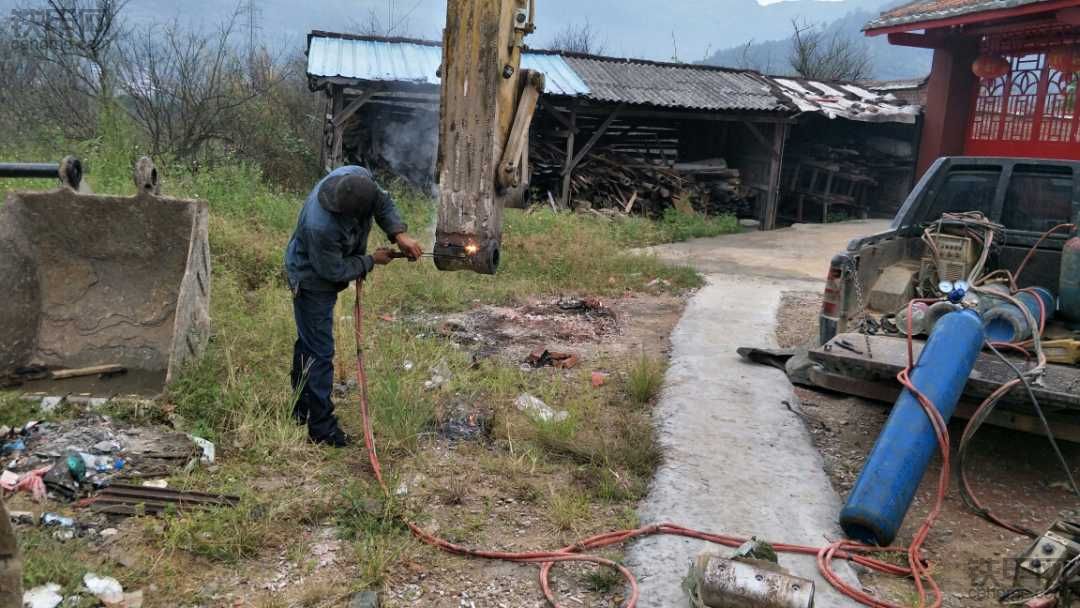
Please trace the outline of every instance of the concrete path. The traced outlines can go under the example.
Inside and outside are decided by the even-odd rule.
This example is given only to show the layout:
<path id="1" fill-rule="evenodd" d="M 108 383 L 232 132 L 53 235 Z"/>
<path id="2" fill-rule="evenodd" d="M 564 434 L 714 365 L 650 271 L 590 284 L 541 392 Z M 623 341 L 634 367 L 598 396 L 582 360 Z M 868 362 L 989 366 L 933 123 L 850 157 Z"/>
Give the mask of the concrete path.
<path id="1" fill-rule="evenodd" d="M 640 510 L 641 522 L 669 521 L 697 529 L 816 546 L 841 537 L 836 520 L 841 504 L 822 467 L 822 460 L 802 422 L 783 402 L 797 404 L 791 387 L 781 370 L 743 363 L 735 352 L 739 346 L 772 346 L 777 309 L 784 290 L 820 290 L 830 260 L 851 238 L 883 229 L 882 222 L 858 222 L 823 226 L 807 226 L 768 233 L 749 233 L 651 249 L 665 259 L 694 263 L 708 273 L 708 285 L 693 298 L 672 337 L 672 361 L 656 414 L 665 459 Z M 702 542 L 672 537 L 653 537 L 633 544 L 627 559 L 641 581 L 641 608 L 668 608 L 688 605 L 680 584 L 692 559 L 703 550 L 716 548 Z M 816 606 L 823 608 L 855 606 L 818 577 L 814 557 L 781 555 L 781 564 L 798 574 L 817 580 Z M 845 564 L 837 564 L 837 570 L 852 581 L 854 576 Z"/>

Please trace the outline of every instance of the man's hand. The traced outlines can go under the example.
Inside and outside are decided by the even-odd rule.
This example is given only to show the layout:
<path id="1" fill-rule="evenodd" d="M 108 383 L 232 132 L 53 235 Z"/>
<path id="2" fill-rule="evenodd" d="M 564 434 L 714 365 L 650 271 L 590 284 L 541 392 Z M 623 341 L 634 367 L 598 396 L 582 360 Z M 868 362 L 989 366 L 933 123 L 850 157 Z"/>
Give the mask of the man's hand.
<path id="1" fill-rule="evenodd" d="M 392 260 L 392 250 L 388 248 L 378 248 L 371 254 L 374 262 L 377 265 L 388 265 Z"/>
<path id="2" fill-rule="evenodd" d="M 420 243 L 405 233 L 401 233 L 396 237 L 395 241 L 401 252 L 408 256 L 411 261 L 415 261 L 419 260 L 423 252 Z"/>

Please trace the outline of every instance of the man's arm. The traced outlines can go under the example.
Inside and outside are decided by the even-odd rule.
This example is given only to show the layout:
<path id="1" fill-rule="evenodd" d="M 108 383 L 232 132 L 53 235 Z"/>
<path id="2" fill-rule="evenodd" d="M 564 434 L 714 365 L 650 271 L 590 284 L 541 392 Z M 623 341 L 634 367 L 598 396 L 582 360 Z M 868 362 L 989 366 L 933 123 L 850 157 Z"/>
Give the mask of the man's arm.
<path id="1" fill-rule="evenodd" d="M 309 245 L 308 257 L 316 273 L 324 280 L 335 283 L 347 283 L 366 276 L 375 267 L 375 261 L 371 255 L 360 255 L 346 256 L 341 243 L 338 239 L 315 230 L 308 230 L 307 241 Z"/>
<path id="2" fill-rule="evenodd" d="M 407 232 L 408 228 L 390 194 L 380 188 L 378 200 L 376 201 L 373 212 L 375 221 L 386 234 L 391 241 L 395 241 L 397 236 Z"/>
<path id="3" fill-rule="evenodd" d="M 410 257 L 412 261 L 418 260 L 423 252 L 419 243 L 407 234 L 407 226 L 401 217 L 400 213 L 390 195 L 385 191 L 380 189 L 380 196 L 375 206 L 374 215 L 376 221 L 392 242 L 396 243 L 401 251 Z"/>

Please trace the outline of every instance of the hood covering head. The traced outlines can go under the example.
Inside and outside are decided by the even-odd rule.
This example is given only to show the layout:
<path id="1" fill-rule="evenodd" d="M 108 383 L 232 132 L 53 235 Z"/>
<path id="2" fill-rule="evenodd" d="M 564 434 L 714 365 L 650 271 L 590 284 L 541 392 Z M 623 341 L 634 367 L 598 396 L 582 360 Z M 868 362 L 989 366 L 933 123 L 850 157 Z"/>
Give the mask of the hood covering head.
<path id="1" fill-rule="evenodd" d="M 379 194 L 379 188 L 371 178 L 359 175 L 345 175 L 328 178 L 319 189 L 318 200 L 323 208 L 333 213 L 360 218 L 371 216 Z"/>

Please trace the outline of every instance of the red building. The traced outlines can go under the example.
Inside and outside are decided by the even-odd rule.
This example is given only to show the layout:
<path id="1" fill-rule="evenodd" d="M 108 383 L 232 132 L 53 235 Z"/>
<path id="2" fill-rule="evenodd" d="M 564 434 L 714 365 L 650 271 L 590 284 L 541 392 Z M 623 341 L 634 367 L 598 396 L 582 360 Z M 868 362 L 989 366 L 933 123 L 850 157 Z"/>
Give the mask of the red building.
<path id="1" fill-rule="evenodd" d="M 934 49 L 917 170 L 920 175 L 938 157 L 948 155 L 1013 156 L 1080 160 L 1080 117 L 1077 88 L 1080 71 L 1080 0 L 917 0 L 884 13 L 866 26 L 867 36 L 886 35 L 891 44 Z"/>

